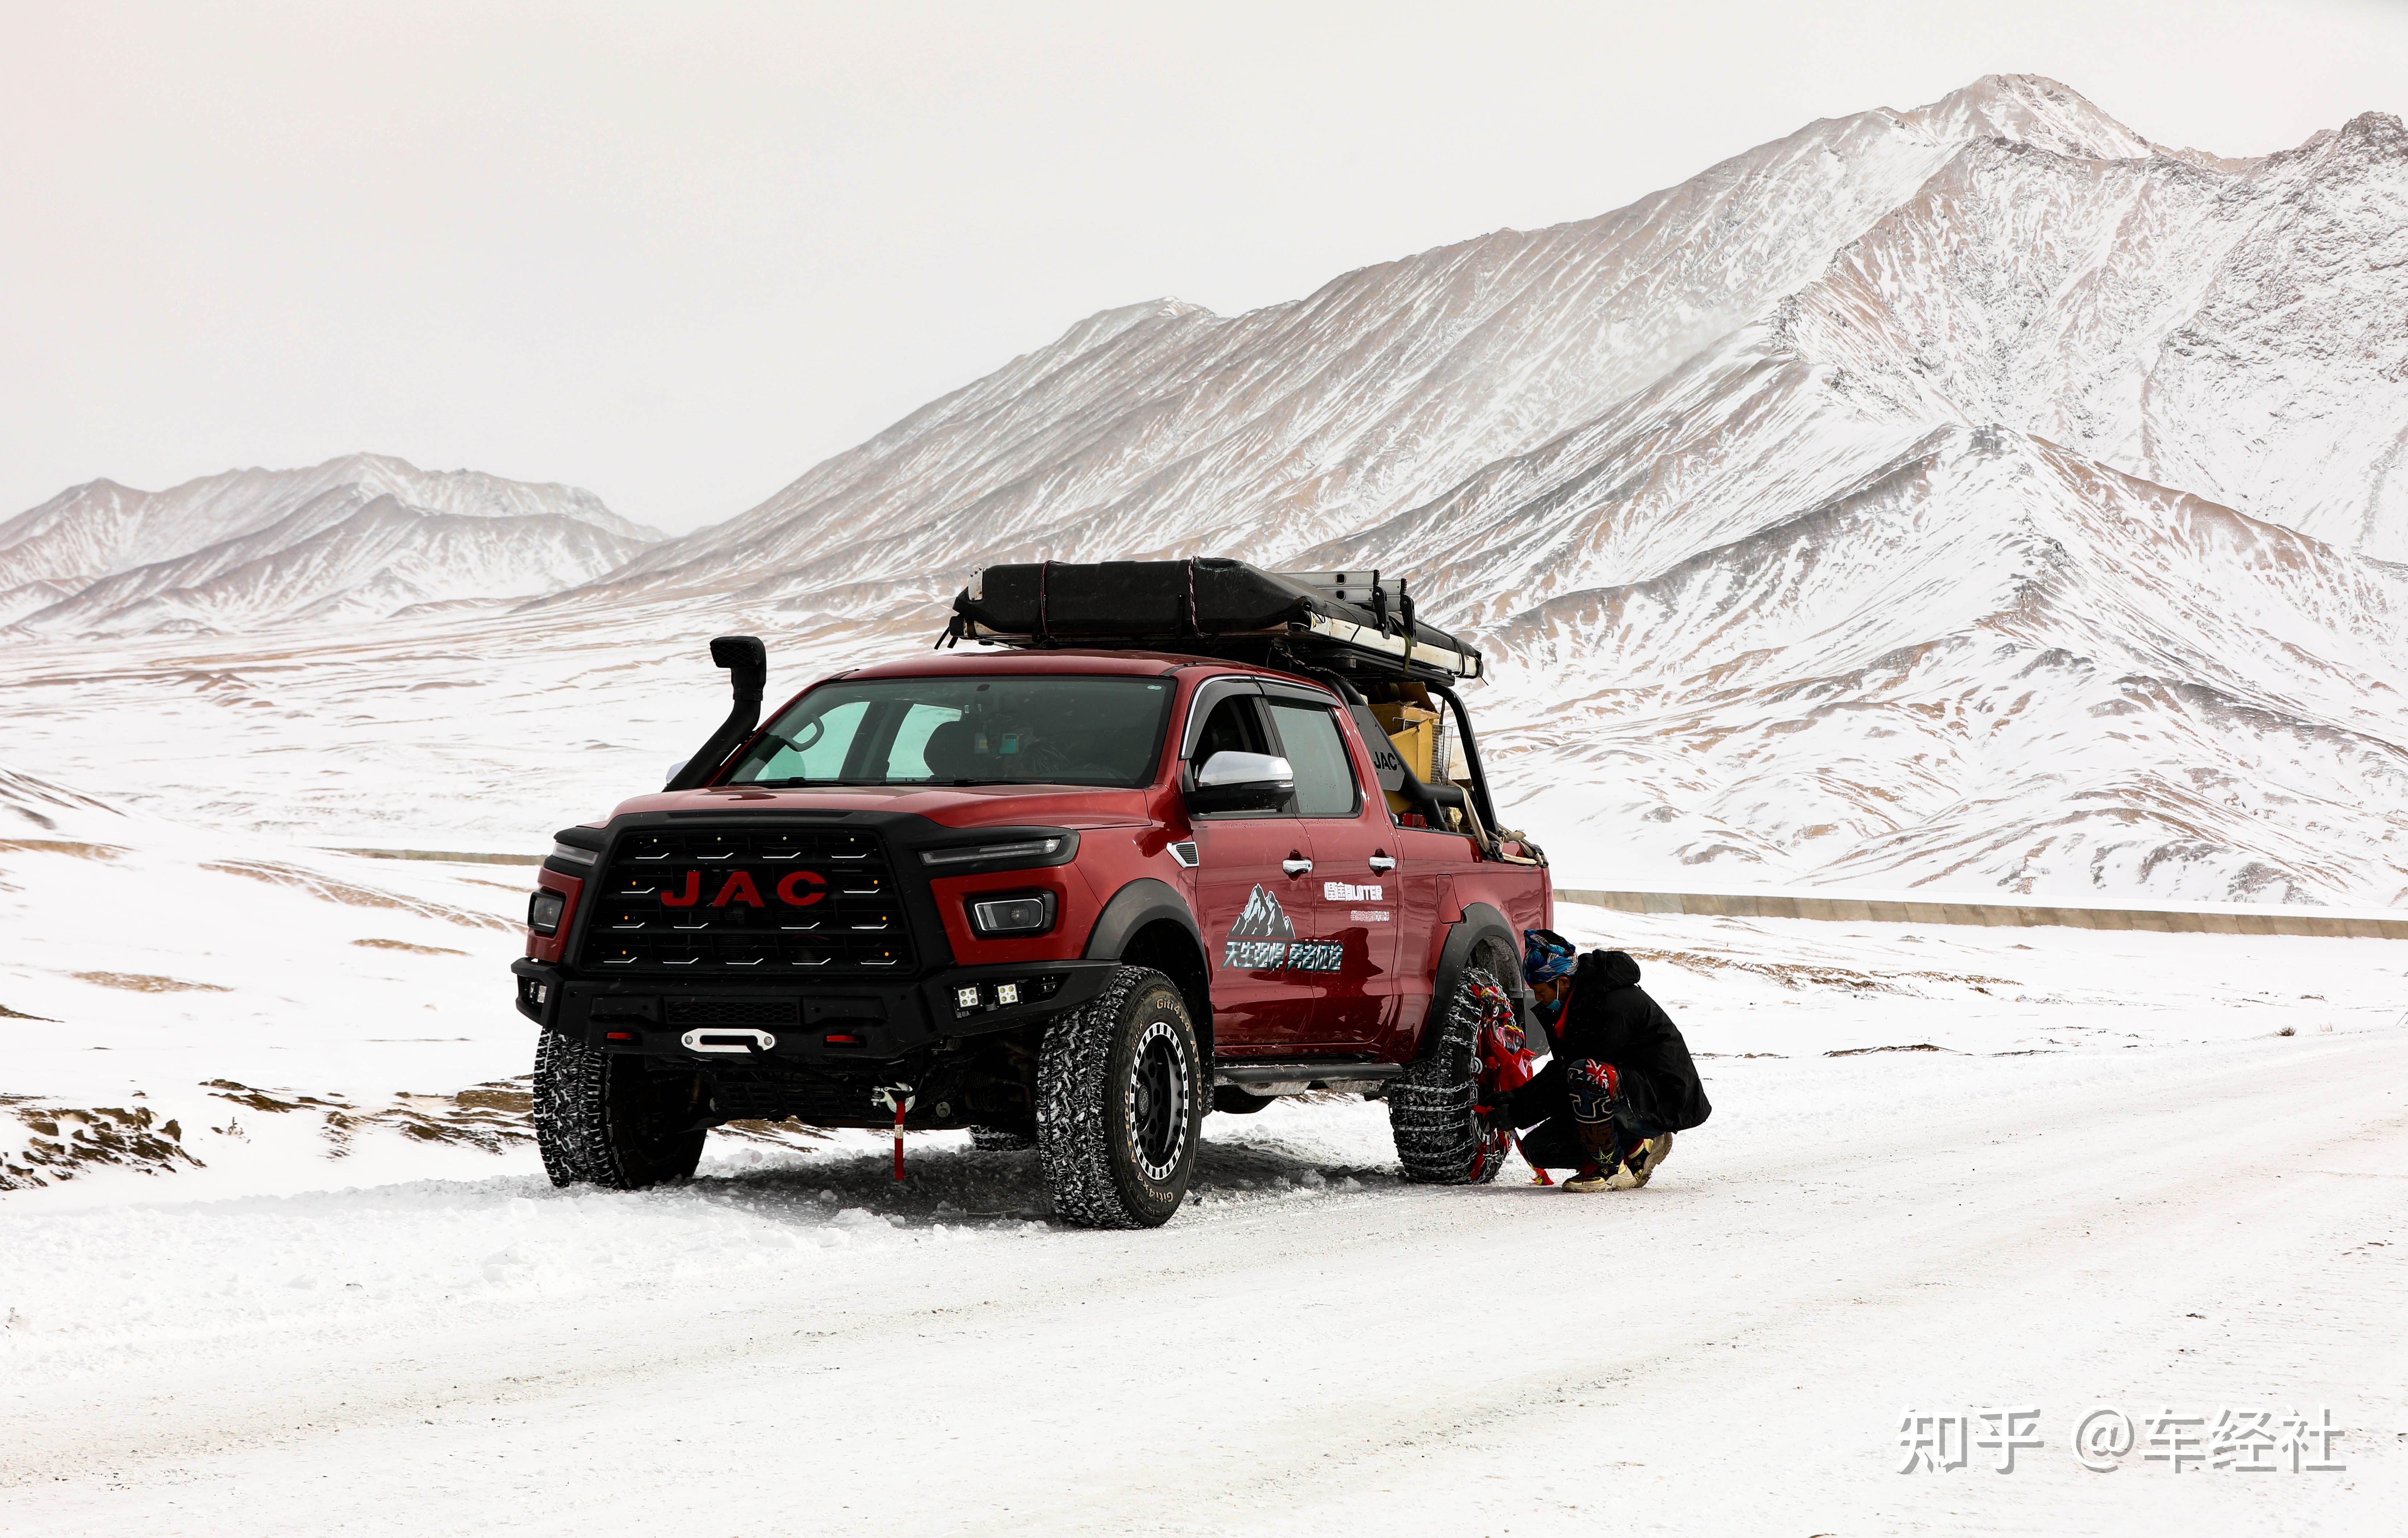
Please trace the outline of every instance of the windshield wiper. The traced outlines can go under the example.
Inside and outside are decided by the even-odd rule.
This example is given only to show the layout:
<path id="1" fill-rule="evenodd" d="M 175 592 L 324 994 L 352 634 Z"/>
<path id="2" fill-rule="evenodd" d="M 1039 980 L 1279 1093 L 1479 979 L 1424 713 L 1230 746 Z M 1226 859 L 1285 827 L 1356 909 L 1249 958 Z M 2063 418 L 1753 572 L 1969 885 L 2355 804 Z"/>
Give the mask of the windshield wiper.
<path id="1" fill-rule="evenodd" d="M 1083 784 L 1088 782 L 1021 778 L 932 778 L 924 779 L 789 777 L 739 783 L 758 788 L 776 789 L 821 787 L 874 787 L 905 789 L 936 787 L 955 788 L 997 785 Z"/>
<path id="2" fill-rule="evenodd" d="M 822 786 L 836 787 L 868 787 L 888 785 L 893 782 L 882 779 L 858 778 L 818 778 L 803 776 L 745 782 L 734 782 L 756 787 L 775 789 Z"/>

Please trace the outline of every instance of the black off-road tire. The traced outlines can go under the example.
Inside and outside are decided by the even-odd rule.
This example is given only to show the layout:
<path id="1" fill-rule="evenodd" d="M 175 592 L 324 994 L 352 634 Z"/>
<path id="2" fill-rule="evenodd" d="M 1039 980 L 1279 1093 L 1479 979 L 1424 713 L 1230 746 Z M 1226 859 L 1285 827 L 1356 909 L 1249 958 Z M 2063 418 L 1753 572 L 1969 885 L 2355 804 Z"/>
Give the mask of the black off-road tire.
<path id="1" fill-rule="evenodd" d="M 1026 1150 L 1037 1146 L 1032 1132 L 1016 1129 L 992 1126 L 975 1126 L 970 1129 L 972 1149 L 984 1152 L 1003 1152 Z"/>
<path id="2" fill-rule="evenodd" d="M 556 1188 L 583 1183 L 629 1191 L 693 1175 L 708 1132 L 691 1126 L 701 1113 L 704 1089 L 699 1075 L 650 1074 L 641 1058 L 606 1053 L 560 1033 L 546 1031 L 538 1048 L 532 1096 L 537 1142 L 548 1175 Z"/>
<path id="3" fill-rule="evenodd" d="M 1394 1142 L 1406 1180 L 1417 1183 L 1450 1185 L 1483 1184 L 1494 1179 L 1504 1160 L 1505 1138 L 1485 1124 L 1475 1108 L 1479 1095 L 1477 1043 L 1482 1018 L 1474 983 L 1501 987 L 1493 958 L 1484 953 L 1461 971 L 1448 998 L 1436 1001 L 1432 1016 L 1437 1027 L 1426 1038 L 1420 1056 L 1390 1085 L 1386 1096 Z"/>
<path id="4" fill-rule="evenodd" d="M 1157 970 L 1118 967 L 1096 1001 L 1050 1021 L 1043 1037 L 1039 1069 L 1038 1143 L 1041 1167 L 1056 1215 L 1077 1227 L 1122 1229 L 1159 1226 L 1176 1211 L 1189 1188 L 1201 1132 L 1203 1075 L 1197 1034 L 1177 985 Z"/>

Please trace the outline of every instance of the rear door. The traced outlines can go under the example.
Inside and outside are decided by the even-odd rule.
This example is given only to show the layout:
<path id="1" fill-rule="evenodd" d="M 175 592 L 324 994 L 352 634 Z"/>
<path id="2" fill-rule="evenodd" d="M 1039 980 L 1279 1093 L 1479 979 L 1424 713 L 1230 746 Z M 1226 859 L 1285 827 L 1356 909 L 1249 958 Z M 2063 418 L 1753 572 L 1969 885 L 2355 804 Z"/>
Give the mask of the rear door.
<path id="1" fill-rule="evenodd" d="M 1198 859 L 1194 873 L 1197 908 L 1211 967 L 1216 1055 L 1244 1056 L 1309 1043 L 1315 990 L 1290 967 L 1294 943 L 1306 937 L 1297 925 L 1299 911 L 1311 924 L 1312 846 L 1292 804 L 1280 811 L 1211 814 L 1190 817 Z M 1211 678 L 1198 688 L 1186 728 L 1182 775 L 1187 780 L 1217 751 L 1276 752 L 1262 709 L 1259 686 L 1250 679 Z"/>
<path id="2" fill-rule="evenodd" d="M 1348 741 L 1337 719 L 1336 701 L 1267 684 L 1264 704 L 1283 753 L 1296 773 L 1297 814 L 1309 839 L 1313 866 L 1309 879 L 1304 939 L 1309 942 L 1291 953 L 1291 965 L 1316 996 L 1311 1032 L 1317 1047 L 1369 1051 L 1388 1031 L 1397 1004 L 1398 926 L 1391 862 L 1395 847 L 1384 798 Z"/>

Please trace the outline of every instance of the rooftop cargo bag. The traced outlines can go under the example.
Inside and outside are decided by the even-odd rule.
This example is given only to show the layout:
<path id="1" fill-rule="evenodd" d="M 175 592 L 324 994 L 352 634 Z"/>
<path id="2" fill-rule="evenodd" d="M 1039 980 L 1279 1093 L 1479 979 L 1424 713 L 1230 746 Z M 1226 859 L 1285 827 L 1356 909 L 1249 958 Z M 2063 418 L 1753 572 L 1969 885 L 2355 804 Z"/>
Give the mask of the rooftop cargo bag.
<path id="1" fill-rule="evenodd" d="M 1415 620 L 1413 601 L 1401 580 L 1379 578 L 1376 573 L 1270 573 L 1230 559 L 1198 558 L 1186 561 L 1022 563 L 987 566 L 956 599 L 951 636 L 1025 646 L 1063 645 L 1192 651 L 1223 649 L 1207 642 L 1280 641 L 1300 650 L 1341 649 L 1361 660 L 1455 679 L 1480 676 L 1483 665 L 1478 650 L 1452 634 Z"/>

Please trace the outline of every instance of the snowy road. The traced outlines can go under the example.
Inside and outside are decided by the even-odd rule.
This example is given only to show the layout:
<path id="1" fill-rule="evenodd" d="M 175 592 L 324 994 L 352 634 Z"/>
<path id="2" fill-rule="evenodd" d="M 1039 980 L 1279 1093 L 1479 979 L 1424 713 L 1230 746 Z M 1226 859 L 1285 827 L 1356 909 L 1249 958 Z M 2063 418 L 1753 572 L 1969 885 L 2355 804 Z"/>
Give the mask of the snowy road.
<path id="1" fill-rule="evenodd" d="M 1341 1104 L 1215 1119 L 1201 1201 L 1163 1232 L 1119 1235 L 1039 1230 L 1026 1156 L 931 1155 L 910 1200 L 881 1192 L 871 1158 L 740 1167 L 681 1191 L 566 1198 L 522 1176 L 295 1196 L 11 1214 L 18 1263 L 70 1253 L 93 1280 L 90 1315 L 13 1362 L 0 1417 L 0 1531 L 185 1533 L 1389 1531 L 2380 1531 L 2407 1490 L 2408 1032 L 2386 1028 L 2330 1035 L 2025 1056 L 1898 1053 L 1713 1063 L 1717 1113 L 1644 1192 L 1579 1199 L 1518 1184 L 1432 1192 L 1395 1185 L 1376 1106 Z M 2080 1469 L 2065 1444 L 2073 1420 L 2096 1403 L 2143 1412 L 2330 1406 L 2344 1474 Z M 2037 1405 L 2046 1445 L 2014 1470 L 1899 1474 L 1899 1416 Z M 273 1270 L 288 1252 L 303 1272 L 265 1303 L 217 1276 L 236 1251 Z"/>

